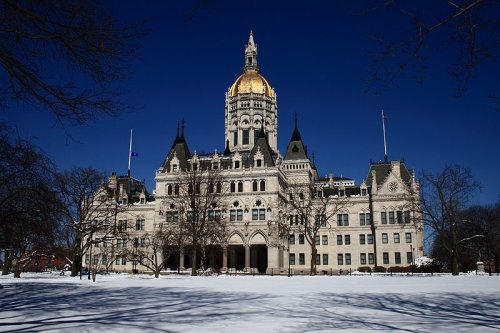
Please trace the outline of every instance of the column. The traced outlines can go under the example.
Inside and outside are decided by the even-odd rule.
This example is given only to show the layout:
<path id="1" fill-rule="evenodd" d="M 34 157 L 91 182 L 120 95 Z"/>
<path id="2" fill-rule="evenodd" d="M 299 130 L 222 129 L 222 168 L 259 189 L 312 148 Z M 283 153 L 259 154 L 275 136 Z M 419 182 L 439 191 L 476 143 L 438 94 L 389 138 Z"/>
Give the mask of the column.
<path id="1" fill-rule="evenodd" d="M 222 247 L 223 252 L 222 265 L 222 270 L 226 270 L 227 272 L 228 262 L 228 256 L 227 247 L 228 246 L 224 245 Z"/>
<path id="2" fill-rule="evenodd" d="M 247 244 L 245 246 L 245 270 L 248 271 L 249 271 L 250 267 L 250 246 L 251 245 Z"/>

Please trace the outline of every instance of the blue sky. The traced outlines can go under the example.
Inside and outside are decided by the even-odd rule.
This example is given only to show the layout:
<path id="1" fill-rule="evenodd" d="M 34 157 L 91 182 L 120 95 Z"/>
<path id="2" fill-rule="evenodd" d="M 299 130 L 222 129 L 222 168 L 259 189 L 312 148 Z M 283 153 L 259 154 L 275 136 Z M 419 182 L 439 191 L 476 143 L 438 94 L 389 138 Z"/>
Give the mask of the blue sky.
<path id="1" fill-rule="evenodd" d="M 452 51 L 429 51 L 424 84 L 416 83 L 410 71 L 396 82 L 395 86 L 380 94 L 366 91 L 367 85 L 364 79 L 371 68 L 371 60 L 365 53 L 375 50 L 377 46 L 369 37 L 372 33 L 386 33 L 395 38 L 409 31 L 409 27 L 401 15 L 388 12 L 381 15 L 356 15 L 365 7 L 364 3 L 353 5 L 325 1 L 291 2 L 246 1 L 242 2 L 208 1 L 155 2 L 116 1 L 108 4 L 112 13 L 122 22 L 142 21 L 149 32 L 143 40 L 138 56 L 131 62 L 127 77 L 118 85 L 123 93 L 121 100 L 130 110 L 114 118 L 104 117 L 83 127 L 69 127 L 73 139 L 69 139 L 48 112 L 33 110 L 27 105 L 3 112 L 2 118 L 17 128 L 21 136 L 30 137 L 50 156 L 62 170 L 77 166 L 92 166 L 107 172 L 126 174 L 130 128 L 134 129 L 134 150 L 140 155 L 132 160 L 133 177 L 146 180 L 149 190 L 153 187 L 155 170 L 160 166 L 175 136 L 177 121 L 183 118 L 186 122 L 185 134 L 190 148 L 199 152 L 222 151 L 224 147 L 224 95 L 227 89 L 241 73 L 244 62 L 244 46 L 252 29 L 258 47 L 261 72 L 278 94 L 278 147 L 283 154 L 293 129 L 293 114 L 298 113 L 300 131 L 310 153 L 315 152 L 317 166 L 321 175 L 332 173 L 355 179 L 358 184 L 367 176 L 370 160 L 383 160 L 383 139 L 380 113 L 382 108 L 388 117 L 387 130 L 389 159 L 402 159 L 419 174 L 424 170 L 437 171 L 450 162 L 470 167 L 484 189 L 474 197 L 476 203 L 493 203 L 499 199 L 500 178 L 498 174 L 500 162 L 499 145 L 500 112 L 495 111 L 495 105 L 488 96 L 498 91 L 499 64 L 492 62 L 479 68 L 476 77 L 465 95 L 459 99 L 453 97 L 454 83 L 446 73 L 453 62 Z"/>

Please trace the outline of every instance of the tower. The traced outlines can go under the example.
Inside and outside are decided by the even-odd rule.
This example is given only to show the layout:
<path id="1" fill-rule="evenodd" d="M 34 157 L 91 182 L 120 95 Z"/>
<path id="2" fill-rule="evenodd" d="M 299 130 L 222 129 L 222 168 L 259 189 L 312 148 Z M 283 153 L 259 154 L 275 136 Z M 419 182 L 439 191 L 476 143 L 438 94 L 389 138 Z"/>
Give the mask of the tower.
<path id="1" fill-rule="evenodd" d="M 250 152 L 254 146 L 262 129 L 267 137 L 270 146 L 273 151 L 277 153 L 277 98 L 274 90 L 260 73 L 257 59 L 258 51 L 257 45 L 254 41 L 252 32 L 250 32 L 249 40 L 245 48 L 245 64 L 243 68 L 244 73 L 239 76 L 231 86 L 226 93 L 225 100 L 225 142 L 229 142 L 228 147 L 231 152 L 239 151 L 242 155 Z"/>

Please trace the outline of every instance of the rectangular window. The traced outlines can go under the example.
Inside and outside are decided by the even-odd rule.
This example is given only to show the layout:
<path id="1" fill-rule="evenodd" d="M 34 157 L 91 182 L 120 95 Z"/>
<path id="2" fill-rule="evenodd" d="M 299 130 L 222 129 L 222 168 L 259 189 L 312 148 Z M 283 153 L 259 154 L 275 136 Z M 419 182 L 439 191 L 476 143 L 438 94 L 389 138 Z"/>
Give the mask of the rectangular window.
<path id="1" fill-rule="evenodd" d="M 295 265 L 295 254 L 293 253 L 291 253 L 289 258 L 290 264 L 291 265 Z"/>
<path id="2" fill-rule="evenodd" d="M 402 224 L 403 222 L 403 212 L 401 211 L 397 211 L 397 222 L 398 224 Z"/>
<path id="3" fill-rule="evenodd" d="M 338 226 L 348 226 L 349 224 L 348 218 L 348 214 L 337 214 L 337 222 Z"/>
<path id="4" fill-rule="evenodd" d="M 235 169 L 239 169 L 240 167 L 240 161 L 235 161 L 234 164 Z"/>
<path id="5" fill-rule="evenodd" d="M 364 234 L 361 234 L 359 235 L 360 245 L 364 245 L 366 242 L 366 238 Z"/>
<path id="6" fill-rule="evenodd" d="M 127 229 L 127 220 L 119 220 L 118 223 L 118 231 L 126 231 Z"/>
<path id="7" fill-rule="evenodd" d="M 367 243 L 369 244 L 373 244 L 373 234 L 367 234 Z"/>
<path id="8" fill-rule="evenodd" d="M 259 136 L 260 130 L 258 129 L 254 129 L 254 143 L 256 142 Z"/>
<path id="9" fill-rule="evenodd" d="M 347 265 L 351 265 L 351 255 L 350 253 L 346 253 L 345 256 L 345 264 Z"/>
<path id="10" fill-rule="evenodd" d="M 305 265 L 305 257 L 304 253 L 299 253 L 299 265 Z"/>
<path id="11" fill-rule="evenodd" d="M 407 252 L 407 264 L 409 265 L 413 264 L 413 259 L 412 252 Z"/>
<path id="12" fill-rule="evenodd" d="M 383 264 L 388 265 L 389 263 L 389 253 L 387 252 L 383 252 Z"/>
<path id="13" fill-rule="evenodd" d="M 234 146 L 238 145 L 238 131 L 234 131 L 236 132 L 233 132 L 233 138 Z"/>
<path id="14" fill-rule="evenodd" d="M 304 234 L 299 234 L 299 244 L 304 244 Z"/>
<path id="15" fill-rule="evenodd" d="M 371 265 L 375 264 L 374 263 L 374 255 L 373 253 L 369 253 L 368 256 L 370 266 Z"/>
<path id="16" fill-rule="evenodd" d="M 381 212 L 381 224 L 387 224 L 387 213 L 385 212 Z"/>
<path id="17" fill-rule="evenodd" d="M 344 241 L 345 245 L 350 245 L 351 241 L 350 243 L 350 235 L 345 235 L 344 237 Z"/>
<path id="18" fill-rule="evenodd" d="M 266 209 L 263 208 L 259 209 L 259 220 L 265 220 L 265 210 Z"/>
<path id="19" fill-rule="evenodd" d="M 121 263 L 122 265 L 126 265 L 126 258 L 127 257 L 123 256 L 121 258 Z"/>
<path id="20" fill-rule="evenodd" d="M 405 211 L 404 214 L 404 223 L 408 224 L 409 222 L 410 224 L 410 211 Z"/>
<path id="21" fill-rule="evenodd" d="M 366 253 L 361 253 L 360 256 L 360 264 L 362 265 L 366 265 Z"/>
<path id="22" fill-rule="evenodd" d="M 252 209 L 252 220 L 258 220 L 259 218 L 259 209 Z"/>
<path id="23" fill-rule="evenodd" d="M 395 224 L 395 218 L 394 213 L 395 212 L 391 211 L 389 213 L 389 224 Z"/>
<path id="24" fill-rule="evenodd" d="M 116 246 L 117 248 L 121 248 L 123 246 L 122 243 L 122 239 L 117 238 L 119 239 L 116 240 Z"/>
<path id="25" fill-rule="evenodd" d="M 320 237 L 321 236 L 317 235 L 315 237 L 315 245 L 320 245 Z"/>
<path id="26" fill-rule="evenodd" d="M 337 257 L 337 264 L 339 265 L 343 265 L 343 254 L 338 254 Z"/>
<path id="27" fill-rule="evenodd" d="M 327 216 L 323 214 L 321 215 L 315 215 L 315 222 L 317 226 L 319 224 L 320 227 L 326 227 L 326 221 L 327 223 L 326 217 Z"/>
<path id="28" fill-rule="evenodd" d="M 386 233 L 382 233 L 382 243 L 384 244 L 388 244 L 388 234 Z"/>
<path id="29" fill-rule="evenodd" d="M 412 234 L 410 233 L 405 233 L 405 237 L 406 243 L 412 243 Z"/>
<path id="30" fill-rule="evenodd" d="M 323 254 L 323 265 L 328 265 L 328 254 Z"/>
<path id="31" fill-rule="evenodd" d="M 116 255 L 115 258 L 115 265 L 120 265 L 121 260 L 120 256 Z"/>
<path id="32" fill-rule="evenodd" d="M 401 264 L 401 253 L 399 252 L 395 252 L 395 264 Z"/>
<path id="33" fill-rule="evenodd" d="M 236 210 L 230 210 L 230 221 L 236 221 Z"/>
<path id="34" fill-rule="evenodd" d="M 295 234 L 291 234 L 290 236 L 289 234 L 289 244 L 291 245 L 295 245 Z"/>
<path id="35" fill-rule="evenodd" d="M 371 217 L 370 213 L 361 213 L 359 214 L 360 218 L 360 226 L 371 225 Z"/>
<path id="36" fill-rule="evenodd" d="M 337 235 L 337 245 L 343 245 L 343 242 L 342 235 Z"/>
<path id="37" fill-rule="evenodd" d="M 321 265 L 320 259 L 321 260 L 320 254 L 316 254 L 316 265 Z"/>
<path id="38" fill-rule="evenodd" d="M 145 227 L 145 220 L 143 219 L 137 219 L 136 222 L 136 231 L 143 231 Z"/>
<path id="39" fill-rule="evenodd" d="M 400 237 L 399 233 L 394 233 L 394 243 L 400 243 Z"/>
<path id="40" fill-rule="evenodd" d="M 328 245 L 328 235 L 322 235 L 322 245 Z"/>
<path id="41" fill-rule="evenodd" d="M 244 129 L 242 132 L 242 144 L 244 145 L 248 145 L 249 143 L 249 131 L 248 129 Z"/>
<path id="42" fill-rule="evenodd" d="M 243 219 L 243 211 L 242 209 L 238 209 L 237 212 L 237 221 L 242 221 Z"/>

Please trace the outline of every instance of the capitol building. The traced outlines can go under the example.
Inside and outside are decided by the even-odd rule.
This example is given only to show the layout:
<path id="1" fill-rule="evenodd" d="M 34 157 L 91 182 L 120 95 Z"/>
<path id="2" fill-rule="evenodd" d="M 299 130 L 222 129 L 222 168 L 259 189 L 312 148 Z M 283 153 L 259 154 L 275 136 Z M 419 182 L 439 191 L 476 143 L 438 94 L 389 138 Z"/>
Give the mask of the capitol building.
<path id="1" fill-rule="evenodd" d="M 245 60 L 242 74 L 238 76 L 225 93 L 225 138 L 223 151 L 200 155 L 188 145 L 189 138 L 184 134 L 184 126 L 179 126 L 169 152 L 155 174 L 155 189 L 150 193 L 142 182 L 131 177 L 112 174 L 106 189 L 113 195 L 121 209 L 117 210 L 115 222 L 121 233 L 117 233 L 105 244 L 96 244 L 92 257 L 95 263 L 104 263 L 112 271 L 149 271 L 148 267 L 129 255 L 156 256 L 151 236 L 159 230 L 166 231 L 171 239 L 160 251 L 160 261 L 166 262 L 161 271 L 185 270 L 194 267 L 220 272 L 236 272 L 260 274 L 309 274 L 313 268 L 317 273 L 337 274 L 364 267 L 380 267 L 408 266 L 423 254 L 423 234 L 421 216 L 418 203 L 420 190 L 413 171 L 408 169 L 402 161 L 389 159 L 367 165 L 367 177 L 358 184 L 353 179 L 333 176 L 321 177 L 301 137 L 300 124 L 295 115 L 295 127 L 292 133 L 281 133 L 289 140 L 283 156 L 278 150 L 278 106 L 276 93 L 268 80 L 261 75 L 258 60 L 258 49 L 251 32 L 244 52 Z M 183 233 L 179 232 L 183 224 L 187 225 Z M 86 259 L 87 264 L 91 257 L 88 253 Z M 197 223 L 204 226 L 192 226 Z"/>

